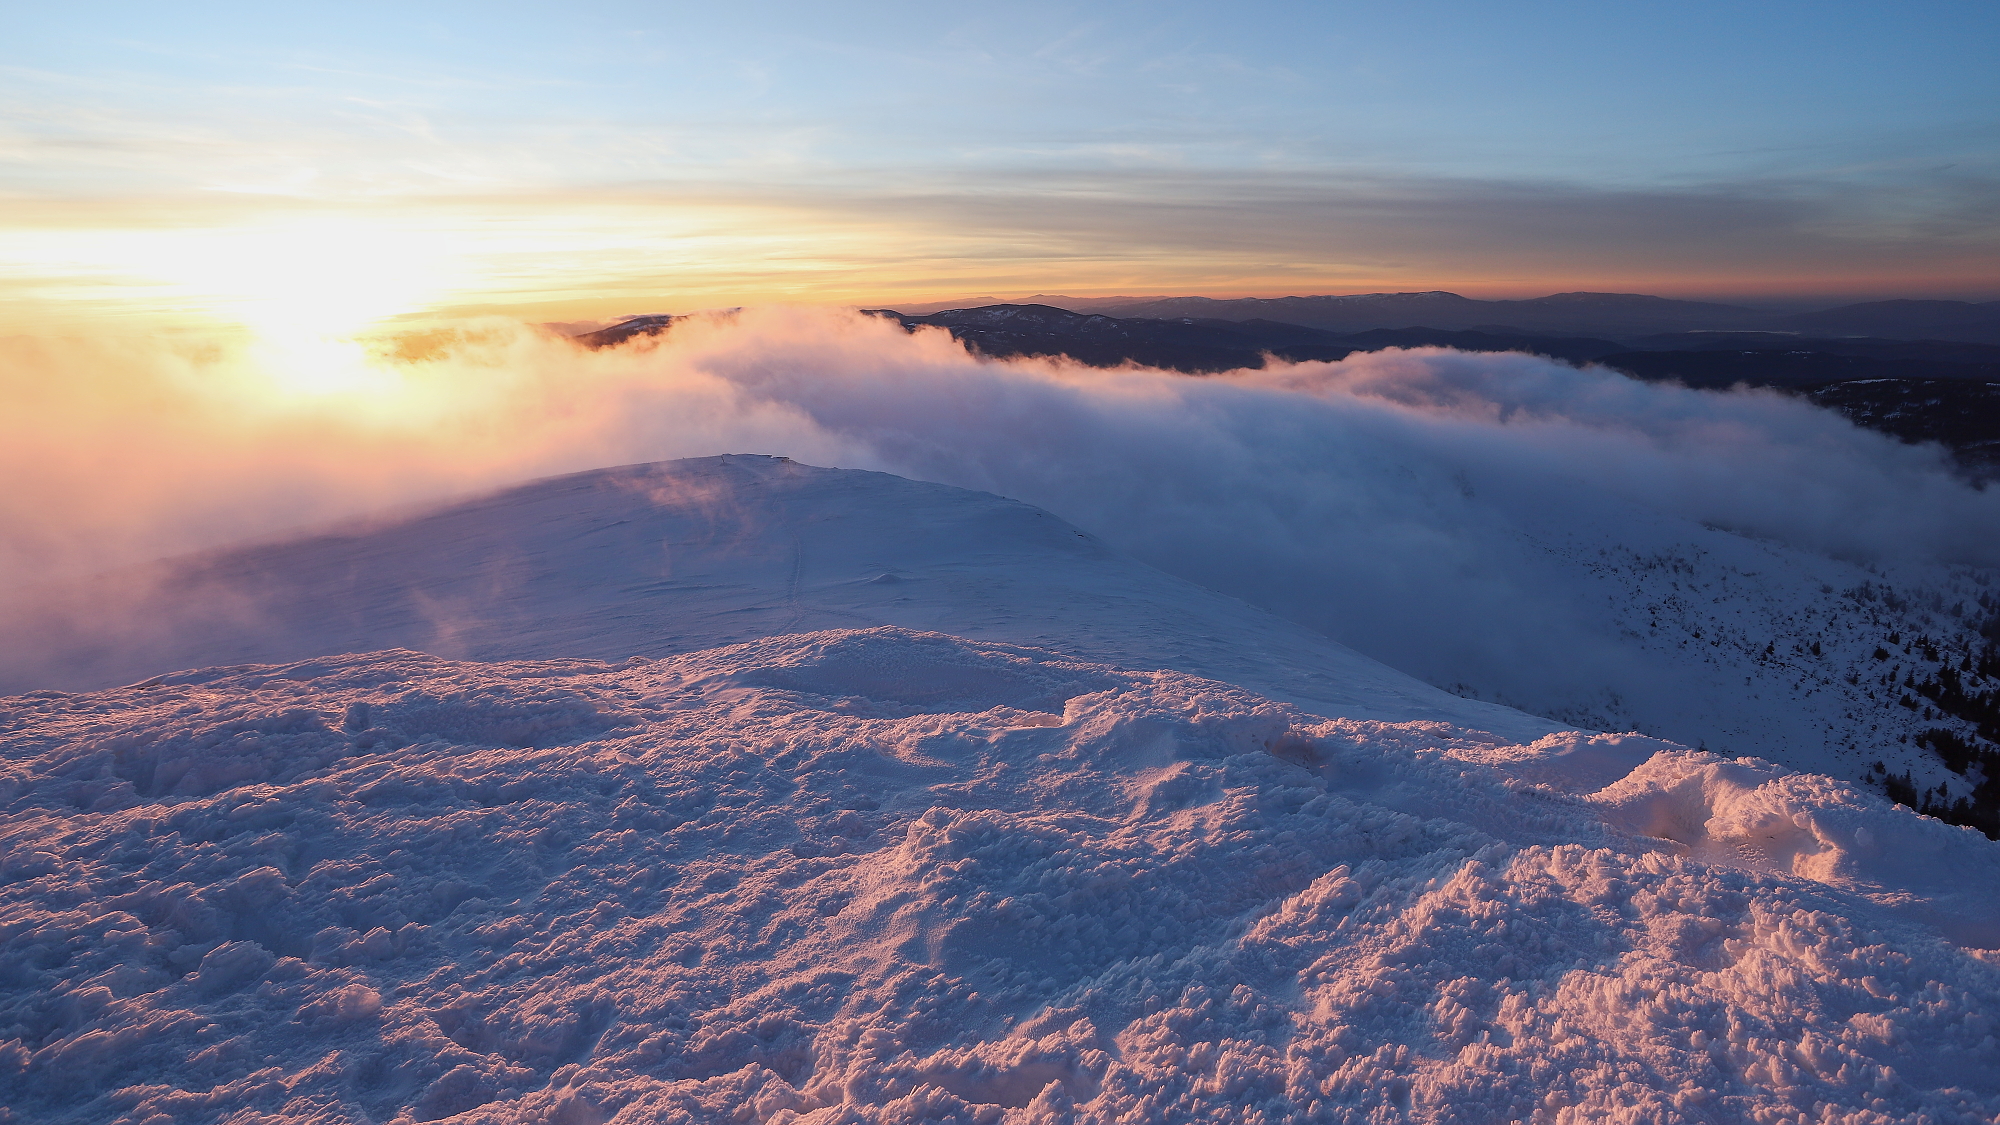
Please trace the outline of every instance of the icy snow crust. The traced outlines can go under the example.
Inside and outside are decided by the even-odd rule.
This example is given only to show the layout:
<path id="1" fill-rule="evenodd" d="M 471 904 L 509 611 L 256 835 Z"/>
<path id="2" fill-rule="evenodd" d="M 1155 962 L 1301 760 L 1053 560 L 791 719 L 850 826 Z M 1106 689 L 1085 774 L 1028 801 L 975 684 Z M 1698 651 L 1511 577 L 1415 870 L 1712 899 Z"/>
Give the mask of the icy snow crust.
<path id="1" fill-rule="evenodd" d="M 184 674 L 121 690 L 7 699 L 0 1081 L 14 1120 L 621 1122 L 1827 1121 L 1991 1121 L 2000 1111 L 2000 1000 L 1994 845 L 1828 779 L 1628 736 L 1555 734 L 1527 743 L 1435 722 L 1324 718 L 1211 678 L 1077 661 L 1045 651 L 883 626 L 782 636 L 651 660 L 459 663 L 404 650 Z"/>

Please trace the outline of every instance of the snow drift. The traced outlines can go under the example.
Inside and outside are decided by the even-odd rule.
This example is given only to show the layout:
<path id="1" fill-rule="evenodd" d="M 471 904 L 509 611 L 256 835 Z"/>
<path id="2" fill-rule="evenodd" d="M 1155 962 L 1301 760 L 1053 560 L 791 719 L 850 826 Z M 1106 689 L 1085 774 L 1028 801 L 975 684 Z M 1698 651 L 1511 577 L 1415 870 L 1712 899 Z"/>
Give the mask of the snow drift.
<path id="1" fill-rule="evenodd" d="M 777 637 L 655 660 L 461 664 L 406 651 L 180 674 L 130 689 L 7 700 L 0 1030 L 0 1082 L 16 1120 L 731 1121 L 791 1122 L 1646 1121 L 1991 1121 L 2000 1109 L 1995 845 L 1831 781 L 1624 736 L 1562 735 L 1526 744 L 1441 723 L 1323 719 L 1212 679 L 1081 662 L 1045 651 L 886 627 Z M 1948 886 L 1909 878 L 1921 860 L 1960 873 Z"/>

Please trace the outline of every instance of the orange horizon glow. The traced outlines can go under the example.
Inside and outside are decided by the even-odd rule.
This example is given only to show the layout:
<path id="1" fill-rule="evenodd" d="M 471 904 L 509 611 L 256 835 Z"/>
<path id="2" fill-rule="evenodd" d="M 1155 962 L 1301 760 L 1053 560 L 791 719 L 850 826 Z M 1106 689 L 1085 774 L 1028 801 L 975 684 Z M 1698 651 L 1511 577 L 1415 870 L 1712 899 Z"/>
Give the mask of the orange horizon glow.
<path id="1" fill-rule="evenodd" d="M 537 322 L 600 323 L 628 315 L 762 304 L 885 306 L 983 298 L 1150 296 L 1263 297 L 1442 290 L 1482 299 L 1524 298 L 1571 291 L 1634 292 L 1682 299 L 1833 304 L 1895 296 L 1981 298 L 2000 289 L 1977 258 L 1949 272 L 1892 263 L 1866 276 L 1676 270 L 1640 274 L 1591 262 L 1527 264 L 1513 270 L 1492 250 L 1462 255 L 1467 260 L 1325 261 L 1308 252 L 1282 258 L 1261 240 L 1242 248 L 1193 248 L 1136 240 L 1128 246 L 1078 246 L 1075 232 L 1026 234 L 881 214 L 858 217 L 800 203 L 692 197 L 662 200 L 597 198 L 401 202 L 338 206 L 292 201 L 77 202 L 20 207 L 0 231 L 0 334 L 232 328 L 282 343 L 421 329 L 487 314 Z"/>

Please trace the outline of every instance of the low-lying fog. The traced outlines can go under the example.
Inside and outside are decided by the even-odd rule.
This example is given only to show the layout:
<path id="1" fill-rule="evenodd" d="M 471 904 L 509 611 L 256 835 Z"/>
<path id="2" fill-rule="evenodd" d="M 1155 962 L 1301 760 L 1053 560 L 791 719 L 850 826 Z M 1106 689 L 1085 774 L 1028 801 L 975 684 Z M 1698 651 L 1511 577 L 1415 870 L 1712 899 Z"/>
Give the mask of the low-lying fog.
<path id="1" fill-rule="evenodd" d="M 4 343 L 5 396 L 16 407 L 0 421 L 0 572 L 17 592 L 40 581 L 571 470 L 725 452 L 766 453 L 982 489 L 1040 505 L 1167 570 L 1279 611 L 1436 683 L 1596 683 L 1622 656 L 1549 561 L 1550 544 L 1575 537 L 1664 550 L 1699 524 L 1875 566 L 2000 563 L 2000 494 L 1962 485 L 1937 449 L 1905 446 L 1776 393 L 1700 393 L 1520 354 L 1390 351 L 1200 379 L 1146 370 L 1101 371 L 1048 360 L 975 360 L 940 329 L 906 335 L 892 322 L 840 311 L 772 307 L 681 322 L 669 336 L 594 353 L 532 328 L 490 321 L 432 341 L 417 359 L 370 361 L 348 345 L 286 351 L 253 345 L 14 339 Z"/>

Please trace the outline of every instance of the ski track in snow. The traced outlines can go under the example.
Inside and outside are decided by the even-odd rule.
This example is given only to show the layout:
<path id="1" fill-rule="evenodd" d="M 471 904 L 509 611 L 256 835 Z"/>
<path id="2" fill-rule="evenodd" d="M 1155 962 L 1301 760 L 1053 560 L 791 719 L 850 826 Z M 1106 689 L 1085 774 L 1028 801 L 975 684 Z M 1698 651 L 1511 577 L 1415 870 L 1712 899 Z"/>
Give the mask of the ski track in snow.
<path id="1" fill-rule="evenodd" d="M 127 689 L 6 699 L 0 1080 L 12 1121 L 893 1122 L 1993 1121 L 2000 1112 L 2000 902 L 1995 845 L 1831 779 L 1627 735 L 1552 734 L 1530 744 L 1441 722 L 1325 718 L 1210 678 L 1081 662 L 1048 652 L 883 626 L 776 637 L 649 660 L 457 663 L 404 650 L 177 674 Z"/>

